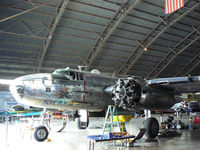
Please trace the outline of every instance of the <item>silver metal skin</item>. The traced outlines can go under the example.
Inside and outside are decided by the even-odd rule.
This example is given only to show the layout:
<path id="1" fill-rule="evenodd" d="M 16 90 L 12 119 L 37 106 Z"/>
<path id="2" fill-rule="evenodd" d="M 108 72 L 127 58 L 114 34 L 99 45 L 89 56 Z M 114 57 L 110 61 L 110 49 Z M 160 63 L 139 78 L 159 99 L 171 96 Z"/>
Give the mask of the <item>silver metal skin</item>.
<path id="1" fill-rule="evenodd" d="M 70 111 L 75 110 L 84 109 L 90 111 L 101 111 L 105 109 L 108 105 L 114 105 L 114 104 L 127 110 L 136 111 L 140 109 L 160 110 L 164 110 L 172 107 L 176 103 L 182 101 L 180 94 L 188 92 L 195 92 L 200 91 L 199 85 L 200 77 L 185 77 L 169 78 L 149 80 L 133 77 L 119 78 L 102 75 L 103 74 L 93 73 L 67 68 L 63 69 L 59 69 L 55 70 L 52 74 L 47 73 L 33 74 L 20 77 L 14 80 L 14 81 L 10 87 L 10 91 L 18 102 L 21 103 L 32 106 L 56 109 L 61 109 Z"/>
<path id="2" fill-rule="evenodd" d="M 72 110 L 85 109 L 91 111 L 100 111 L 110 104 L 114 104 L 111 96 L 104 92 L 104 88 L 112 85 L 118 79 L 112 77 L 104 76 L 97 74 L 93 74 L 93 73 L 70 69 L 66 69 L 60 69 L 61 71 L 60 73 L 58 68 L 58 75 L 56 71 L 52 74 L 43 73 L 39 74 L 33 74 L 20 77 L 15 79 L 13 83 L 10 87 L 10 91 L 18 102 L 24 104 L 33 106 L 49 108 L 58 109 Z M 62 71 L 70 73 L 71 71 L 71 77 L 69 74 L 64 76 L 60 76 L 59 73 L 62 74 Z"/>

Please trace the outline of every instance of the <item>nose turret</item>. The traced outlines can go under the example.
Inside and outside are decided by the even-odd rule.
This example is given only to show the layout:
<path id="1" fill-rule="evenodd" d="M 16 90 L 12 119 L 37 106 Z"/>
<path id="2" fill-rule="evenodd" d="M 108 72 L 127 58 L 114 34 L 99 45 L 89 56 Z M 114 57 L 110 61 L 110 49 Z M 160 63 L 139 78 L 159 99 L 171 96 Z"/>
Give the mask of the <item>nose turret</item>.
<path id="1" fill-rule="evenodd" d="M 16 92 L 20 95 L 22 96 L 24 92 L 24 86 L 22 85 L 16 85 L 15 89 L 16 87 Z"/>
<path id="2" fill-rule="evenodd" d="M 13 82 L 10 87 L 10 90 L 13 96 L 19 103 L 26 104 L 35 103 L 34 100 L 36 100 L 35 96 L 38 95 L 40 95 L 40 99 L 43 95 L 44 99 L 46 95 L 45 95 L 47 91 L 46 92 L 46 87 L 47 87 L 51 86 L 52 82 L 52 79 L 51 74 L 45 73 L 40 73 L 38 74 L 33 74 L 22 76 L 18 78 L 16 78 Z"/>
<path id="3" fill-rule="evenodd" d="M 20 77 L 21 78 L 16 78 L 10 86 L 10 90 L 14 98 L 20 103 L 21 103 L 24 93 L 24 86 L 22 78 Z"/>

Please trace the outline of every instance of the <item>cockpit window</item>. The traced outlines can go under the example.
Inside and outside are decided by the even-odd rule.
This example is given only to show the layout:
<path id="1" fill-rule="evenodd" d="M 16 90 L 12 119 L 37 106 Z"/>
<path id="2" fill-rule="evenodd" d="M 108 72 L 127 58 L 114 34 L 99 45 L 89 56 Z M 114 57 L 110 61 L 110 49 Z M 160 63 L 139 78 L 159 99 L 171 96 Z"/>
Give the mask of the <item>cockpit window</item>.
<path id="1" fill-rule="evenodd" d="M 70 80 L 85 80 L 83 78 L 83 74 L 78 72 L 72 72 L 71 70 L 70 75 Z"/>
<path id="2" fill-rule="evenodd" d="M 83 75 L 82 73 L 79 74 L 80 80 L 84 80 Z"/>
<path id="3" fill-rule="evenodd" d="M 76 72 L 72 72 L 71 70 L 70 75 L 70 80 L 76 80 L 77 79 L 76 76 Z"/>
<path id="4" fill-rule="evenodd" d="M 84 80 L 83 73 L 75 72 L 77 71 L 72 71 L 64 69 L 59 69 L 55 70 L 52 74 L 53 80 L 54 83 L 54 80 L 58 79 L 60 80 L 64 80 L 62 81 L 67 80 Z"/>
<path id="5" fill-rule="evenodd" d="M 55 79 L 65 80 L 69 80 L 70 78 L 70 74 L 68 70 L 62 69 L 58 69 L 56 70 L 52 73 L 52 77 Z"/>

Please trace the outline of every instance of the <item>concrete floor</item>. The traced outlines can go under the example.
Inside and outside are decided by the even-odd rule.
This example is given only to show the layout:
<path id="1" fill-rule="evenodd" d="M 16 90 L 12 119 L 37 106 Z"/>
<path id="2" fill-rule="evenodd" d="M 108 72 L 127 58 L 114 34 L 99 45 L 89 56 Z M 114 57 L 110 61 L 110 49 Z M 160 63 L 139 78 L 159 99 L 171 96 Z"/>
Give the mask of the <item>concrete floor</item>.
<path id="1" fill-rule="evenodd" d="M 25 123 L 22 128 L 22 125 L 18 124 L 9 124 L 8 129 L 8 134 L 7 145 L 6 142 L 6 124 L 0 124 L 0 134 L 1 132 L 0 141 L 1 149 L 16 150 L 33 150 L 31 149 L 38 150 L 42 149 L 49 150 L 53 150 L 57 149 L 62 150 L 88 150 L 88 142 L 84 137 L 88 135 L 92 135 L 101 134 L 102 130 L 101 128 L 104 122 L 104 118 L 90 118 L 90 124 L 88 130 L 80 130 L 76 129 L 76 125 L 75 122 L 69 122 L 66 128 L 61 133 L 51 132 L 49 136 L 51 141 L 40 142 L 36 142 L 31 136 L 31 131 L 24 128 L 26 125 Z M 158 141 L 152 142 L 145 142 L 146 137 L 144 137 L 140 140 L 136 142 L 134 147 L 128 148 L 121 146 L 113 146 L 112 142 L 102 143 L 95 143 L 95 150 L 128 150 L 126 149 L 135 150 L 175 150 L 173 149 L 180 150 L 200 150 L 200 129 L 195 130 L 181 130 L 181 136 L 177 137 L 165 138 L 160 138 L 156 140 Z M 132 119 L 131 122 L 127 123 L 126 127 L 129 133 L 136 134 L 138 130 L 142 125 L 144 118 L 139 119 Z"/>

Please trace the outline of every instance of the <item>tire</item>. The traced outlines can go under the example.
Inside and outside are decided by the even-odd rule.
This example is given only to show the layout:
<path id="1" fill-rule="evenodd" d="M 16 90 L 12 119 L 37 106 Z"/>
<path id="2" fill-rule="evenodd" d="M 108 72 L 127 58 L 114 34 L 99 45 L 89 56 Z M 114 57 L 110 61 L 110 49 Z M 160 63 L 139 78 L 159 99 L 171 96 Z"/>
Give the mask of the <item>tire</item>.
<path id="1" fill-rule="evenodd" d="M 44 126 L 38 126 L 40 127 L 36 127 L 34 130 L 34 131 L 33 135 L 35 140 L 39 142 L 42 142 L 47 139 L 49 133 L 46 127 Z"/>
<path id="2" fill-rule="evenodd" d="M 145 134 L 147 138 L 156 138 L 159 132 L 159 124 L 156 118 L 152 117 L 151 117 L 147 119 L 146 119 L 144 123 L 144 126 L 146 130 L 146 133 Z"/>

